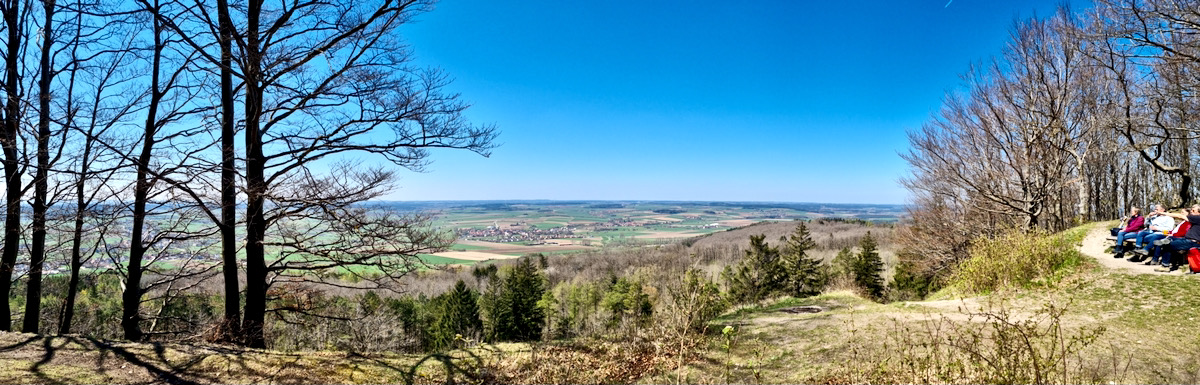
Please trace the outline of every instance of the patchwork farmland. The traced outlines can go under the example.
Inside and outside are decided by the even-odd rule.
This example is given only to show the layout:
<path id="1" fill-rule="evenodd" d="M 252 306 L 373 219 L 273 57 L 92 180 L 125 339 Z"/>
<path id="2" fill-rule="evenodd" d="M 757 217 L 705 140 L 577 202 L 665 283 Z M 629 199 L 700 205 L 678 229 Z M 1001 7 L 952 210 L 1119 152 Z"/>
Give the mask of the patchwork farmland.
<path id="1" fill-rule="evenodd" d="M 393 202 L 395 210 L 424 212 L 434 215 L 434 225 L 443 231 L 453 232 L 458 240 L 450 249 L 428 255 L 426 261 L 433 264 L 466 264 L 495 259 L 509 259 L 531 253 L 571 253 L 608 247 L 661 245 L 689 238 L 732 229 L 764 221 L 789 221 L 799 219 L 841 218 L 889 222 L 896 221 L 903 214 L 904 206 L 894 205 L 824 204 L 814 203 L 609 201 L 608 201 L 462 201 L 458 202 Z"/>

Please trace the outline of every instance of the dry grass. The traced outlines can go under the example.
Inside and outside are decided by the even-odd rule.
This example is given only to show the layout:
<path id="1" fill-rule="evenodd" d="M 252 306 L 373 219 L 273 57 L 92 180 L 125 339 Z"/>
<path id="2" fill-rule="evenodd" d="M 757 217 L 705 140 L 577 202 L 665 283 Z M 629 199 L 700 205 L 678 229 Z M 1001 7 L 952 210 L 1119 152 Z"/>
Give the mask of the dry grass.
<path id="1" fill-rule="evenodd" d="M 1083 338 L 1100 330 L 1088 344 L 1077 344 L 1054 379 L 1070 381 L 1196 383 L 1200 367 L 1192 358 L 1200 353 L 1200 341 L 1193 328 L 1200 315 L 1200 288 L 1200 278 L 1173 275 L 1127 275 L 1099 269 L 1082 272 L 1052 288 L 1018 289 L 962 300 L 876 304 L 843 290 L 803 299 L 781 299 L 738 309 L 717 320 L 711 330 L 730 325 L 736 330 L 727 339 L 721 335 L 693 336 L 694 347 L 681 348 L 648 338 L 626 341 L 580 340 L 549 344 L 505 344 L 489 350 L 477 350 L 488 378 L 475 380 L 526 383 L 582 382 L 587 383 L 658 383 L 969 382 L 1001 382 L 1022 372 L 992 370 L 962 359 L 973 351 L 953 345 L 953 338 L 980 338 L 977 353 L 994 357 L 997 352 L 990 328 L 1000 320 L 1014 324 L 1035 320 L 1039 326 L 1030 332 L 1040 344 Z M 214 382 L 229 383 L 318 383 L 405 382 L 405 373 L 423 355 L 362 355 L 322 352 L 285 353 L 206 346 L 118 343 L 74 337 L 45 338 L 26 334 L 0 333 L 0 383 Z M 438 362 L 427 362 L 416 382 L 441 382 L 445 376 Z M 823 312 L 797 314 L 780 310 L 802 306 L 819 306 Z M 1052 322 L 1042 309 L 1051 303 L 1065 310 Z M 1058 336 L 1046 332 L 1051 325 L 1062 329 Z"/>
<path id="2" fill-rule="evenodd" d="M 927 382 L 960 383 L 1040 382 L 1195 383 L 1200 380 L 1200 364 L 1193 360 L 1200 351 L 1200 338 L 1194 328 L 1200 317 L 1200 278 L 1180 275 L 1131 275 L 1086 264 L 1058 280 L 1034 287 L 1007 285 L 981 297 L 886 304 L 873 303 L 848 290 L 832 290 L 820 296 L 800 299 L 783 298 L 734 309 L 710 324 L 709 330 L 721 331 L 727 325 L 731 331 L 667 340 L 665 330 L 653 329 L 621 340 L 584 339 L 538 344 L 505 344 L 455 353 L 451 358 L 468 372 L 455 380 L 462 382 L 566 383 L 771 383 Z M 438 356 L 388 354 L 366 355 L 324 352 L 287 353 L 194 345 L 117 343 L 77 337 L 45 337 L 0 333 L 0 383 L 146 383 L 157 382 L 286 383 L 443 382 L 446 373 Z M 602 277 L 610 272 L 647 272 L 644 266 L 656 266 L 654 279 L 698 263 L 719 264 L 732 246 L 711 255 L 691 254 L 699 249 L 675 245 L 631 250 L 609 259 L 592 259 L 586 254 L 550 259 L 553 280 L 576 276 Z M 818 307 L 819 313 L 796 313 L 787 309 Z M 422 362 L 416 376 L 408 375 L 412 367 Z"/>
<path id="3" fill-rule="evenodd" d="M 992 383 L 1033 382 L 1196 383 L 1200 378 L 1200 364 L 1193 359 L 1200 351 L 1200 339 L 1193 329 L 1200 316 L 1199 278 L 1175 275 L 1131 275 L 1091 268 L 1064 279 L 1057 286 L 994 292 L 990 296 L 936 301 L 875 304 L 843 290 L 804 300 L 791 299 L 738 311 L 717 321 L 737 328 L 737 337 L 728 353 L 715 341 L 691 364 L 656 377 L 647 382 L 735 383 Z M 779 310 L 796 305 L 816 305 L 828 310 L 813 314 L 794 314 Z"/>
<path id="4" fill-rule="evenodd" d="M 398 383 L 402 382 L 433 383 L 445 381 L 446 375 L 443 364 L 431 356 L 386 354 L 363 355 L 333 352 L 307 352 L 285 353 L 275 351 L 204 345 L 113 342 L 74 336 L 47 337 L 17 333 L 0 333 L 0 383 L 292 383 Z M 467 363 L 469 367 L 482 367 L 482 361 L 473 365 L 470 357 L 460 353 L 454 362 Z M 458 373 L 460 380 L 481 380 Z"/>

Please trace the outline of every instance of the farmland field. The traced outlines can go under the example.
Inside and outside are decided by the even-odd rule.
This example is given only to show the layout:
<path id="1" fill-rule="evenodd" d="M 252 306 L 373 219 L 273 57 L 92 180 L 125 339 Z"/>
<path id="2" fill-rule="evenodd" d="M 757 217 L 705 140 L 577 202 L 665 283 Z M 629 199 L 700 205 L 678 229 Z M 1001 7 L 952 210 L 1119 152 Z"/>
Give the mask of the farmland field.
<path id="1" fill-rule="evenodd" d="M 421 213 L 431 216 L 433 227 L 458 238 L 453 245 L 444 250 L 431 250 L 417 256 L 428 265 L 470 265 L 486 260 L 507 259 L 531 253 L 557 254 L 583 252 L 609 247 L 660 245 L 768 221 L 829 218 L 860 219 L 883 222 L 896 221 L 903 214 L 904 206 L 802 203 L 598 201 L 439 201 L 435 202 L 376 202 L 371 205 L 379 209 L 401 213 Z M 153 254 L 152 263 L 169 268 L 217 263 L 219 241 L 216 237 L 179 242 Z M 116 266 L 112 260 L 96 257 L 84 267 L 91 269 L 108 269 Z M 61 261 L 52 260 L 44 267 L 48 274 L 63 274 L 68 268 Z M 107 234 L 108 244 L 121 248 L 122 236 Z M 315 236 L 314 241 L 327 242 L 337 240 L 331 233 Z M 303 220 L 291 224 L 301 228 L 316 226 L 315 222 Z M 116 234 L 128 233 L 128 224 L 121 224 L 115 227 Z M 271 246 L 267 251 L 269 256 L 282 255 L 280 250 Z M 19 264 L 15 269 L 20 272 L 28 267 Z M 238 259 L 244 259 L 244 250 L 239 250 Z M 153 220 L 170 220 L 164 216 Z M 200 230 L 196 225 L 189 230 Z"/>
<path id="2" fill-rule="evenodd" d="M 424 257 L 430 264 L 469 264 L 488 259 L 501 259 L 531 253 L 559 253 L 584 251 L 617 245 L 644 245 L 663 244 L 697 236 L 724 231 L 765 221 L 789 221 L 799 219 L 839 218 L 891 222 L 898 220 L 904 213 L 904 207 L 899 205 L 826 204 L 818 203 L 623 201 L 441 201 L 437 202 L 390 202 L 382 205 L 399 211 L 422 212 L 434 215 L 433 225 L 441 230 L 455 233 L 459 240 L 449 250 Z"/>

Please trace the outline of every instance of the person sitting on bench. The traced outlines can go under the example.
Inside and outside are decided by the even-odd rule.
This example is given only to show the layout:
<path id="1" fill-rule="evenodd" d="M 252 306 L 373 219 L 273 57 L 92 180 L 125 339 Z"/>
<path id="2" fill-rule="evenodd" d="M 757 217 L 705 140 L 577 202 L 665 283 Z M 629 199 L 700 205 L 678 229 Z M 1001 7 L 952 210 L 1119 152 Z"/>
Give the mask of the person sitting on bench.
<path id="1" fill-rule="evenodd" d="M 1136 255 L 1129 260 L 1133 262 L 1140 262 L 1149 254 L 1149 250 L 1153 245 L 1154 241 L 1168 237 L 1172 229 L 1175 228 L 1175 219 L 1165 214 L 1165 208 L 1160 204 L 1154 206 L 1154 211 L 1145 217 L 1149 223 L 1147 229 L 1137 233 L 1135 245 L 1135 250 Z"/>
<path id="2" fill-rule="evenodd" d="M 1140 214 L 1140 209 L 1134 206 L 1131 210 L 1131 215 L 1124 230 L 1118 232 L 1114 249 L 1114 258 L 1123 258 L 1125 252 L 1133 249 L 1127 249 L 1124 244 L 1126 240 L 1135 240 L 1138 233 L 1144 226 L 1144 219 Z"/>
<path id="3" fill-rule="evenodd" d="M 1188 230 L 1184 238 L 1171 240 L 1168 244 L 1162 245 L 1160 251 L 1161 257 L 1160 261 L 1163 263 L 1164 267 L 1156 268 L 1155 271 L 1166 272 L 1177 270 L 1180 265 L 1186 261 L 1186 256 L 1180 259 L 1179 254 L 1184 253 L 1193 248 L 1200 247 L 1200 205 L 1193 205 L 1186 215 L 1175 213 L 1167 213 L 1166 215 L 1189 222 L 1191 227 Z"/>
<path id="4" fill-rule="evenodd" d="M 1143 264 L 1148 265 L 1162 264 L 1169 267 L 1169 259 L 1163 260 L 1162 246 L 1167 244 L 1174 240 L 1184 238 L 1192 223 L 1186 221 L 1182 221 L 1171 231 L 1169 236 L 1158 240 L 1146 242 L 1146 251 L 1152 257 Z M 1181 209 L 1179 213 L 1185 217 L 1188 213 L 1188 209 Z"/>

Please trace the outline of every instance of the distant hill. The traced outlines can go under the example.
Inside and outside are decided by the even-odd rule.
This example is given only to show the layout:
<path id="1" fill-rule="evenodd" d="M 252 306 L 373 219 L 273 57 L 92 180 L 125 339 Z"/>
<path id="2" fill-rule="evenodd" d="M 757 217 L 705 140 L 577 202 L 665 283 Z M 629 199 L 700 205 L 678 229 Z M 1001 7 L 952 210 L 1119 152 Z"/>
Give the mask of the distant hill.
<path id="1" fill-rule="evenodd" d="M 668 201 L 608 200 L 467 200 L 463 201 L 379 201 L 367 203 L 401 211 L 414 211 L 439 210 L 457 208 L 475 208 L 488 210 L 507 211 L 513 205 L 536 206 L 578 206 L 589 209 L 614 209 L 634 205 L 661 205 L 688 208 L 698 208 L 762 210 L 792 210 L 821 217 L 839 217 L 886 221 L 896 220 L 905 214 L 906 206 L 894 204 L 855 204 L 799 202 L 748 202 L 726 201 Z"/>
<path id="2" fill-rule="evenodd" d="M 892 227 L 886 224 L 866 224 L 862 221 L 811 220 L 806 223 L 811 236 L 818 244 L 817 250 L 839 250 L 843 247 L 854 247 L 863 236 L 870 231 L 882 248 L 890 250 Z M 765 235 L 765 240 L 771 244 L 778 244 L 780 238 L 790 235 L 794 230 L 798 221 L 765 221 L 747 226 L 714 233 L 689 240 L 691 247 L 698 248 L 717 246 L 736 245 L 740 247 L 748 247 L 750 235 Z"/>

